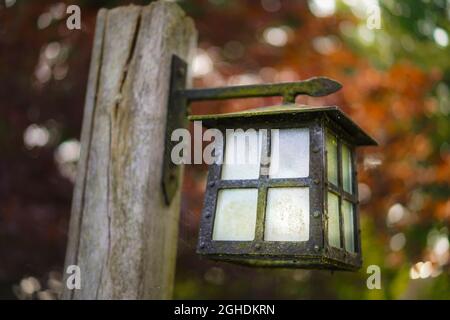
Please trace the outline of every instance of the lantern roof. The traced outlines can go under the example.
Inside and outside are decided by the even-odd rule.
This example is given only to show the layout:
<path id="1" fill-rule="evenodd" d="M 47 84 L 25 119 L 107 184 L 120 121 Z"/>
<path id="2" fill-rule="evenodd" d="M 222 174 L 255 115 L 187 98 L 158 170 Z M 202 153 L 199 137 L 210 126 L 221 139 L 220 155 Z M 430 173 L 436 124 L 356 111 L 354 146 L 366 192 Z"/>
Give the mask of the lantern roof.
<path id="1" fill-rule="evenodd" d="M 279 105 L 267 107 L 263 107 L 228 113 L 200 115 L 191 115 L 187 118 L 191 121 L 202 121 L 203 125 L 210 128 L 216 127 L 230 125 L 230 128 L 235 128 L 242 124 L 255 122 L 272 123 L 289 122 L 294 123 L 301 120 L 310 120 L 316 118 L 320 115 L 325 115 L 330 119 L 342 127 L 348 134 L 352 136 L 355 144 L 359 146 L 364 146 L 377 145 L 376 141 L 366 133 L 341 110 L 336 106 L 311 106 L 295 104 L 290 104 L 286 105 Z"/>

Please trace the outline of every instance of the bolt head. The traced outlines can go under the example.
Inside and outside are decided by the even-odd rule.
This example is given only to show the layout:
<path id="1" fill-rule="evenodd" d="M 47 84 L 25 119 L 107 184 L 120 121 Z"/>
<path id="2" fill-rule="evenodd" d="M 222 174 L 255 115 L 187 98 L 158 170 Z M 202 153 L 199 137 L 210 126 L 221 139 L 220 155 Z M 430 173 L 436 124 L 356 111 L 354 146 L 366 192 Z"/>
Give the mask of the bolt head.
<path id="1" fill-rule="evenodd" d="M 315 245 L 314 248 L 315 251 L 319 251 L 320 247 L 317 245 Z"/>
<path id="2" fill-rule="evenodd" d="M 315 218 L 321 217 L 319 216 L 321 215 L 320 211 L 317 210 L 313 212 L 314 219 Z"/>

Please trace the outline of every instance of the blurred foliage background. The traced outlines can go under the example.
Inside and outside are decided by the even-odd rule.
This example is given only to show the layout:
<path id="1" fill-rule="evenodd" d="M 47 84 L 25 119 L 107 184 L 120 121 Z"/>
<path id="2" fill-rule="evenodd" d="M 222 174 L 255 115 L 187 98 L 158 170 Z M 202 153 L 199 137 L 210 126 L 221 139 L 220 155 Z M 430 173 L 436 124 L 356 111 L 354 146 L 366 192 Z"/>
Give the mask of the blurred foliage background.
<path id="1" fill-rule="evenodd" d="M 380 146 L 359 151 L 359 179 L 364 267 L 356 273 L 292 270 L 255 269 L 205 260 L 194 254 L 206 176 L 206 166 L 188 166 L 185 175 L 175 289 L 175 298 L 202 299 L 215 298 L 249 298 L 302 299 L 314 298 L 365 299 L 450 299 L 449 246 L 450 199 L 450 110 L 449 97 L 450 75 L 450 0 L 313 0 L 305 1 L 268 0 L 238 1 L 212 0 L 179 0 L 179 5 L 194 19 L 199 32 L 199 48 L 192 65 L 195 87 L 301 80 L 314 76 L 329 76 L 345 85 L 339 93 L 323 98 L 298 97 L 298 102 L 314 105 L 337 104 L 379 142 Z M 54 299 L 60 290 L 73 185 L 79 153 L 79 140 L 88 70 L 96 13 L 100 7 L 127 6 L 131 1 L 52 1 L 0 0 L 0 298 L 39 299 Z M 194 104 L 193 113 L 225 112 L 277 103 L 277 98 Z M 66 29 L 66 6 L 75 3 L 81 7 L 82 30 Z M 368 290 L 366 284 L 368 265 L 377 265 L 381 268 L 382 285 L 380 290 Z M 132 1 L 140 5 L 150 1 Z"/>

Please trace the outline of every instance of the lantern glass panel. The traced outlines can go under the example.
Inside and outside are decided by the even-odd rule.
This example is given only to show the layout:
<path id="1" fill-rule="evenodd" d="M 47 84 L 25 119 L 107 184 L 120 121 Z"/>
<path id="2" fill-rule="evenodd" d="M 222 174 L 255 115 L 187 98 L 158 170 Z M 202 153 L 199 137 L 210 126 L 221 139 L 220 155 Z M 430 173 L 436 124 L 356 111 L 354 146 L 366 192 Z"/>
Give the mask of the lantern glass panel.
<path id="1" fill-rule="evenodd" d="M 354 237 L 354 220 L 353 207 L 352 203 L 346 200 L 345 199 L 342 203 L 342 210 L 343 216 L 345 244 L 345 248 L 346 250 L 351 252 L 355 252 Z"/>
<path id="2" fill-rule="evenodd" d="M 309 238 L 309 188 L 301 187 L 291 187 L 287 188 L 269 188 L 267 198 L 267 206 L 265 218 L 265 225 L 264 240 L 269 241 L 307 241 Z"/>
<path id="3" fill-rule="evenodd" d="M 339 200 L 338 196 L 331 192 L 328 192 L 328 241 L 330 245 L 337 248 L 341 248 L 340 234 L 340 230 L 339 207 Z"/>
<path id="4" fill-rule="evenodd" d="M 220 190 L 218 194 L 216 210 L 212 240 L 231 241 L 250 241 L 254 239 L 255 235 L 258 190 L 254 188 L 250 189 L 228 189 Z"/>
<path id="5" fill-rule="evenodd" d="M 230 130 L 226 132 L 225 153 L 224 162 L 222 168 L 222 179 L 227 180 L 252 179 L 258 179 L 260 168 L 261 150 L 262 140 L 259 133 L 255 129 L 241 130 L 237 130 Z"/>
<path id="6" fill-rule="evenodd" d="M 332 183 L 337 186 L 338 184 L 338 166 L 337 141 L 336 137 L 332 135 L 329 133 L 327 133 L 326 138 L 327 163 L 327 173 L 328 181 Z"/>
<path id="7" fill-rule="evenodd" d="M 310 143 L 309 130 L 306 128 L 301 128 L 297 129 L 292 129 L 272 130 L 271 139 L 271 160 L 269 172 L 270 178 L 294 178 L 307 177 L 309 174 L 309 155 Z"/>
<path id="8" fill-rule="evenodd" d="M 349 148 L 344 144 L 342 144 L 342 169 L 343 187 L 344 191 L 349 192 L 347 193 L 352 193 L 352 163 L 351 152 Z"/>

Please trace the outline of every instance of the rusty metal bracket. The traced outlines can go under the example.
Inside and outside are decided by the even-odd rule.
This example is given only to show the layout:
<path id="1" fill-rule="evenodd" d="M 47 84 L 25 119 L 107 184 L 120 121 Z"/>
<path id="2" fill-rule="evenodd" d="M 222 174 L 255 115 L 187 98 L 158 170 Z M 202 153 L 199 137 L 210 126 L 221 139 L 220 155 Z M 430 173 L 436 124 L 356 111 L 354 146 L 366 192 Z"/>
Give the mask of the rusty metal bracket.
<path id="1" fill-rule="evenodd" d="M 315 77 L 303 81 L 295 82 L 290 82 L 270 84 L 264 84 L 248 85 L 224 87 L 201 89 L 188 89 L 183 91 L 182 94 L 186 97 L 188 101 L 217 100 L 243 98 L 280 96 L 283 96 L 283 101 L 285 104 L 290 103 L 294 103 L 297 95 L 308 95 L 314 97 L 326 96 L 335 92 L 342 88 L 342 85 L 334 80 L 324 77 Z"/>
<path id="2" fill-rule="evenodd" d="M 166 127 L 166 138 L 162 179 L 162 183 L 165 200 L 167 205 L 169 205 L 179 186 L 181 170 L 179 166 L 173 163 L 171 159 L 171 151 L 175 143 L 171 141 L 171 135 L 173 130 L 186 127 L 186 116 L 188 111 L 189 103 L 194 101 L 211 100 L 219 100 L 243 98 L 261 97 L 282 96 L 284 105 L 294 103 L 297 95 L 308 95 L 314 97 L 326 96 L 335 92 L 341 89 L 342 85 L 331 79 L 324 77 L 315 77 L 302 81 L 271 84 L 263 84 L 197 89 L 185 89 L 186 82 L 187 64 L 180 58 L 173 54 L 171 69 L 170 89 L 167 114 Z"/>

